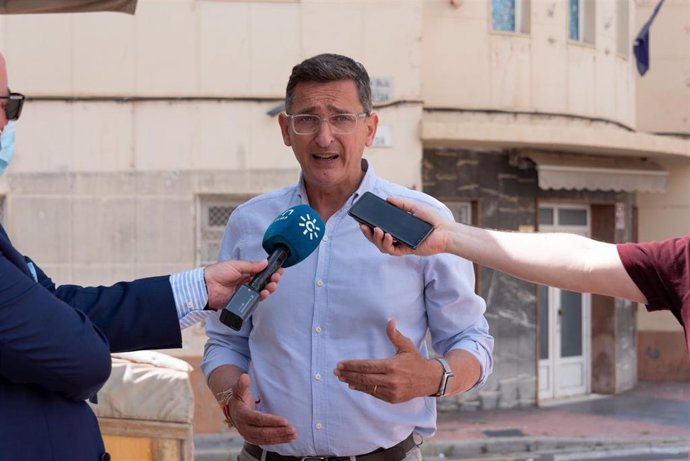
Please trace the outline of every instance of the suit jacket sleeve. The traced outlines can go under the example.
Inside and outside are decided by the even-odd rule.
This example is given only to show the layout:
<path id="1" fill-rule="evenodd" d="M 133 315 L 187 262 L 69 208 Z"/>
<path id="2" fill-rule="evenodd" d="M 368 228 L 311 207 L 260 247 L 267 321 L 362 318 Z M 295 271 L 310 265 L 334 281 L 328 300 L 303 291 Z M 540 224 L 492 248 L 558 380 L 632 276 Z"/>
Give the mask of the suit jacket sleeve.
<path id="1" fill-rule="evenodd" d="M 108 378 L 111 364 L 107 339 L 93 324 L 84 312 L 75 309 L 63 302 L 37 284 L 4 255 L 0 252 L 0 376 L 14 383 L 33 386 L 60 393 L 73 400 L 84 400 L 96 392 Z"/>
<path id="2" fill-rule="evenodd" d="M 74 285 L 63 285 L 58 287 L 37 267 L 37 274 L 39 283 L 61 300 L 86 314 L 89 318 L 106 336 L 112 352 L 119 352 L 148 349 L 179 348 L 182 343 L 181 332 L 171 285 L 168 276 L 163 276 L 140 279 L 130 282 L 121 282 L 109 287 L 82 287 Z"/>

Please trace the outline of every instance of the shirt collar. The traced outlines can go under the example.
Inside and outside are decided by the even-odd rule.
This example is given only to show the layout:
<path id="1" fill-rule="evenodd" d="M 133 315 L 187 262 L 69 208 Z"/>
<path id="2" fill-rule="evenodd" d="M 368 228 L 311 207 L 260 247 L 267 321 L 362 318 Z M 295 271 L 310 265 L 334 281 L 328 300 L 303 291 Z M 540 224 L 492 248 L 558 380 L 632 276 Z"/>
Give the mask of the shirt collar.
<path id="1" fill-rule="evenodd" d="M 361 158 L 361 168 L 365 173 L 359 186 L 356 190 L 345 202 L 345 206 L 351 206 L 357 199 L 361 195 L 365 192 L 373 190 L 376 180 L 374 169 L 365 158 Z M 300 199 L 302 204 L 309 204 L 305 186 L 303 173 L 301 171 L 297 190 L 297 194 Z"/>

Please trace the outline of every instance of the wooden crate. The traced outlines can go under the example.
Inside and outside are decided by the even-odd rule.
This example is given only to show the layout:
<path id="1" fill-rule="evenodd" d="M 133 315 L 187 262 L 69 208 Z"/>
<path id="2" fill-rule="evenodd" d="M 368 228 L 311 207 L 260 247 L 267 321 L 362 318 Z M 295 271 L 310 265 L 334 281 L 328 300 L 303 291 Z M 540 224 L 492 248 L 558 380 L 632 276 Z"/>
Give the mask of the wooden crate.
<path id="1" fill-rule="evenodd" d="M 193 426 L 189 424 L 114 418 L 98 418 L 106 449 L 110 454 L 113 461 L 193 461 Z"/>

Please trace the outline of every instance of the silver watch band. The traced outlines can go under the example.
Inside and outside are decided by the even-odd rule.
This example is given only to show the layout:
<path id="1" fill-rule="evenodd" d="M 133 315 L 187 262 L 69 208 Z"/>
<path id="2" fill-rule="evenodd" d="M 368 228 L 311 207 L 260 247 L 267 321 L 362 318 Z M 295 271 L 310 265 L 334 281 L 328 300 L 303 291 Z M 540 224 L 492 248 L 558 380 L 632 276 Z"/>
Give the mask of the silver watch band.
<path id="1" fill-rule="evenodd" d="M 440 397 L 445 396 L 447 392 L 450 379 L 454 377 L 454 373 L 445 359 L 436 357 L 434 360 L 438 361 L 441 365 L 443 369 L 443 373 L 439 387 L 438 392 L 432 396 L 436 397 Z"/>

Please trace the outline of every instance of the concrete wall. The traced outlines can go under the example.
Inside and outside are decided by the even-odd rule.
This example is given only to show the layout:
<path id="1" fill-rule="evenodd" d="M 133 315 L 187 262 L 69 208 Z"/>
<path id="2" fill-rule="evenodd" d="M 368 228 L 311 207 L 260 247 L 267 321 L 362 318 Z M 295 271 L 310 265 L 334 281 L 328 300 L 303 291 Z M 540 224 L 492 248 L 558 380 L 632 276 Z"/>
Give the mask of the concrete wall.
<path id="1" fill-rule="evenodd" d="M 425 1 L 424 16 L 423 67 L 422 76 L 425 107 L 447 107 L 469 109 L 489 109 L 564 114 L 606 119 L 630 126 L 635 124 L 634 81 L 629 60 L 616 52 L 615 18 L 616 1 L 596 2 L 596 40 L 594 46 L 568 40 L 567 15 L 567 2 L 531 1 L 531 30 L 529 34 L 517 34 L 492 31 L 490 2 L 481 0 L 456 1 L 457 7 L 444 0 Z"/>
<path id="2" fill-rule="evenodd" d="M 636 74 L 637 98 L 637 124 L 639 130 L 654 133 L 690 133 L 690 2 L 683 0 L 666 0 L 650 29 L 650 67 L 647 73 L 641 77 Z M 638 31 L 651 15 L 658 2 L 651 0 L 636 0 L 636 13 L 634 33 Z"/>
<path id="3" fill-rule="evenodd" d="M 297 181 L 299 168 L 290 149 L 283 145 L 276 117 L 266 113 L 281 103 L 291 66 L 314 54 L 334 51 L 350 55 L 364 62 L 373 78 L 392 78 L 392 99 L 412 102 L 379 108 L 381 123 L 391 129 L 386 146 L 369 149 L 366 155 L 380 175 L 411 187 L 420 188 L 421 143 L 418 136 L 420 71 L 421 1 L 411 1 L 397 7 L 393 16 L 387 1 L 321 2 L 221 2 L 209 0 L 140 0 L 136 15 L 108 14 L 0 16 L 0 48 L 7 57 L 11 89 L 25 93 L 29 98 L 17 127 L 17 155 L 7 175 L 0 178 L 0 194 L 6 195 L 8 229 L 20 248 L 45 267 L 58 283 L 110 283 L 123 279 L 189 268 L 197 263 L 198 194 L 258 194 Z M 200 329 L 185 331 L 185 353 L 200 354 L 204 339 Z M 379 35 L 381 24 L 388 29 Z"/>

